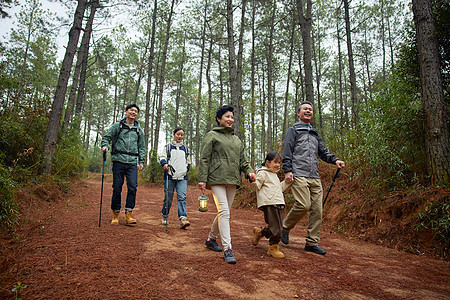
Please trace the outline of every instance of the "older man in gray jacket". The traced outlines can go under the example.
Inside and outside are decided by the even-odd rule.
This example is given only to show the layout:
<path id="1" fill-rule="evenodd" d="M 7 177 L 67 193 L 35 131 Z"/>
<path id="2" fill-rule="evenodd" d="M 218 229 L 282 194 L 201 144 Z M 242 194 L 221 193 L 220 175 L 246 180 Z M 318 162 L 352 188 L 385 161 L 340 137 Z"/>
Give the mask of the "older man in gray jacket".
<path id="1" fill-rule="evenodd" d="M 319 236 L 322 220 L 322 203 L 323 191 L 318 170 L 318 157 L 328 163 L 335 164 L 340 168 L 346 167 L 344 161 L 339 160 L 335 155 L 329 153 L 317 131 L 310 124 L 313 117 L 313 106 L 311 102 L 305 101 L 300 104 L 297 110 L 297 114 L 300 120 L 287 130 L 284 142 L 283 150 L 282 167 L 285 173 L 285 179 L 286 183 L 292 182 L 292 190 L 295 201 L 294 205 L 287 215 L 283 222 L 283 229 L 281 235 L 281 241 L 285 244 L 289 244 L 289 232 L 309 211 L 308 225 L 305 250 L 323 255 L 327 252 L 318 246 Z"/>

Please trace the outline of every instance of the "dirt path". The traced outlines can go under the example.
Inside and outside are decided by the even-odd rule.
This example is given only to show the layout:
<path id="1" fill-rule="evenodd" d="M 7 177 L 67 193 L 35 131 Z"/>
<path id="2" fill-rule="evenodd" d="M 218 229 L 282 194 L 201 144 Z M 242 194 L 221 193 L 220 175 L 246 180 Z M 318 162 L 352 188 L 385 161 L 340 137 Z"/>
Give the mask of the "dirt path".
<path id="1" fill-rule="evenodd" d="M 123 212 L 120 226 L 110 226 L 111 178 L 106 178 L 103 201 L 102 226 L 98 228 L 99 198 L 101 182 L 98 178 L 79 183 L 55 205 L 33 203 L 33 216 L 41 221 L 31 228 L 34 234 L 15 242 L 3 240 L 9 275 L 2 276 L 0 298 L 14 298 L 13 285 L 19 281 L 27 285 L 22 294 L 23 299 L 199 299 L 433 299 L 450 299 L 450 263 L 381 247 L 329 233 L 325 223 L 321 236 L 321 246 L 329 252 L 324 257 L 303 251 L 305 230 L 304 224 L 300 224 L 291 231 L 291 244 L 279 247 L 286 255 L 285 259 L 275 259 L 266 256 L 267 240 L 262 239 L 260 245 L 252 247 L 251 240 L 252 227 L 263 225 L 263 213 L 255 210 L 231 210 L 232 243 L 237 261 L 237 265 L 229 265 L 223 262 L 223 253 L 212 252 L 202 246 L 215 214 L 215 206 L 210 204 L 210 211 L 202 213 L 197 210 L 197 199 L 200 193 L 196 188 L 188 186 L 188 217 L 192 225 L 186 230 L 178 230 L 175 201 L 169 219 L 169 229 L 159 225 L 163 188 L 141 185 L 138 189 L 138 198 L 134 215 L 139 221 L 136 227 L 123 226 Z"/>

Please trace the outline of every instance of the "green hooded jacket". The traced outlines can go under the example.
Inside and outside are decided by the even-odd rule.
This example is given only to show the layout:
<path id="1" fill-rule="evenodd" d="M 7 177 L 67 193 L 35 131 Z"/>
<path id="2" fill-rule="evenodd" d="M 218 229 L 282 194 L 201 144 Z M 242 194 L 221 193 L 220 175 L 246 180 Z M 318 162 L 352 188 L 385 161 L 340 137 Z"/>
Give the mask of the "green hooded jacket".
<path id="1" fill-rule="evenodd" d="M 198 176 L 198 182 L 206 182 L 209 189 L 211 185 L 224 184 L 234 184 L 240 187 L 242 177 L 241 173 L 247 174 L 254 172 L 245 156 L 243 143 L 234 133 L 233 129 L 228 127 L 215 127 L 206 134 L 202 142 L 202 148 L 200 156 Z"/>
<path id="2" fill-rule="evenodd" d="M 114 123 L 102 138 L 101 147 L 107 147 L 109 151 L 112 147 L 118 151 L 130 153 L 131 154 L 121 153 L 114 153 L 115 151 L 111 154 L 111 161 L 114 161 L 131 164 L 143 164 L 145 159 L 146 151 L 144 133 L 138 122 L 136 120 L 131 128 L 126 122 L 126 118 L 121 121 Z M 120 128 L 122 125 L 122 131 Z M 115 141 L 116 137 L 118 141 Z"/>

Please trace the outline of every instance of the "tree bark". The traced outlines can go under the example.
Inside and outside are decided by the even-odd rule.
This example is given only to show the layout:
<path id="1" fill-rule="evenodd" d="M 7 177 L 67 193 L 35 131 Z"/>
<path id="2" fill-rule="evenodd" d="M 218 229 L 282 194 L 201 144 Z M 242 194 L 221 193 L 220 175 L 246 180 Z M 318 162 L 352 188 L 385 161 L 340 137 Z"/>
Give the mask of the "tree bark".
<path id="1" fill-rule="evenodd" d="M 297 0 L 297 8 L 299 20 L 301 28 L 302 41 L 303 47 L 303 59 L 305 76 L 304 78 L 305 92 L 306 100 L 314 104 L 313 78 L 312 72 L 312 68 L 311 39 L 311 32 L 312 16 L 311 12 L 312 8 L 312 0 L 307 0 L 307 7 L 306 16 L 304 15 L 303 10 L 303 0 Z"/>
<path id="2" fill-rule="evenodd" d="M 64 116 L 63 129 L 63 134 L 67 133 L 67 131 L 73 112 L 75 104 L 75 98 L 79 83 L 81 70 L 83 62 L 87 62 L 88 56 L 90 39 L 92 31 L 92 27 L 95 14 L 97 7 L 96 5 L 91 6 L 91 12 L 88 21 L 87 21 L 79 49 L 78 48 L 77 60 L 74 71 L 74 74 L 72 78 L 72 84 L 68 100 L 66 107 L 66 111 Z"/>
<path id="3" fill-rule="evenodd" d="M 239 95 L 238 86 L 237 79 L 238 81 L 236 66 L 236 59 L 234 41 L 233 16 L 233 7 L 232 0 L 227 0 L 227 13 L 226 17 L 227 21 L 227 28 L 228 48 L 229 56 L 228 54 L 229 62 L 230 90 L 231 96 L 231 106 L 238 110 L 239 102 Z M 234 127 L 234 131 L 237 136 L 240 137 L 240 129 L 239 116 L 235 112 L 234 116 L 235 120 Z"/>
<path id="4" fill-rule="evenodd" d="M 151 91 L 152 73 L 154 56 L 155 34 L 156 28 L 157 6 L 157 0 L 154 0 L 154 5 L 152 19 L 152 25 L 150 43 L 150 51 L 148 65 L 147 78 L 146 101 L 146 105 L 144 123 L 145 121 L 144 129 L 144 133 L 145 145 L 148 146 L 149 144 L 149 130 L 150 126 L 149 122 L 150 116 Z M 145 158 L 145 163 L 148 164 L 148 154 Z"/>
<path id="5" fill-rule="evenodd" d="M 348 0 L 343 0 L 344 4 L 345 18 L 346 29 L 347 43 L 348 56 L 349 64 L 349 72 L 351 93 L 352 111 L 352 122 L 355 129 L 358 123 L 359 108 L 359 104 L 357 98 L 357 92 L 356 79 L 353 55 L 351 36 L 350 20 L 349 13 L 349 9 Z"/>
<path id="6" fill-rule="evenodd" d="M 60 126 L 61 119 L 68 82 L 72 66 L 74 55 L 75 55 L 82 25 L 83 18 L 86 6 L 86 0 L 78 0 L 78 4 L 75 12 L 73 25 L 70 30 L 68 43 L 59 76 L 54 99 L 44 142 L 44 150 L 43 173 L 51 173 L 56 147 L 57 137 Z"/>
<path id="7" fill-rule="evenodd" d="M 287 130 L 288 110 L 289 94 L 289 90 L 291 78 L 291 73 L 292 63 L 294 52 L 294 40 L 296 25 L 293 13 L 291 16 L 292 20 L 291 25 L 290 46 L 289 53 L 289 58 L 287 75 L 286 88 L 285 96 L 284 111 L 283 125 L 282 132 L 282 139 L 284 140 L 285 135 Z"/>
<path id="8" fill-rule="evenodd" d="M 197 107 L 196 108 L 198 113 L 201 113 L 202 91 L 203 67 L 204 61 L 205 44 L 206 34 L 207 18 L 207 14 L 208 0 L 205 1 L 204 11 L 203 22 L 201 42 L 202 42 L 201 51 L 201 55 L 199 75 L 199 81 L 198 94 L 196 100 Z M 196 123 L 195 128 L 196 132 L 195 147 L 195 162 L 197 166 L 199 164 L 200 148 L 200 118 L 196 118 Z"/>
<path id="9" fill-rule="evenodd" d="M 241 14 L 241 18 L 240 31 L 238 43 L 237 68 L 237 94 L 238 92 L 237 101 L 237 105 L 236 107 L 237 111 L 235 114 L 235 129 L 238 129 L 237 135 L 245 142 L 244 135 L 245 137 L 245 128 L 243 122 L 243 112 L 242 89 L 243 64 L 243 41 L 245 25 L 246 0 L 242 0 L 241 9 L 242 7 Z"/>
<path id="10" fill-rule="evenodd" d="M 447 110 L 444 98 L 442 82 L 442 76 L 440 70 L 440 61 L 431 0 L 412 0 L 412 7 L 413 9 L 419 60 L 422 96 L 422 104 L 425 120 L 425 138 L 429 172 L 431 176 L 431 183 L 440 186 L 445 186 L 449 184 L 449 169 L 450 171 L 449 158 L 450 149 L 449 142 L 449 135 L 447 121 Z"/>
<path id="11" fill-rule="evenodd" d="M 183 74 L 185 59 L 186 51 L 185 46 L 186 42 L 186 38 L 187 37 L 183 36 L 183 42 L 182 55 L 179 73 L 179 80 L 177 88 L 176 97 L 175 117 L 174 120 L 174 128 L 178 127 L 179 111 L 181 96 L 182 85 L 183 79 Z"/>
<path id="12" fill-rule="evenodd" d="M 83 54 L 83 59 L 81 65 L 80 78 L 77 95 L 77 100 L 75 113 L 78 115 L 78 120 L 76 125 L 78 129 L 81 121 L 81 113 L 83 109 L 83 104 L 85 93 L 85 83 L 87 75 L 87 69 L 89 53 L 89 43 L 92 31 L 92 26 L 96 11 L 98 7 L 98 0 L 90 2 L 91 10 L 89 19 L 86 26 L 87 40 L 86 46 L 86 50 Z"/>
<path id="13" fill-rule="evenodd" d="M 165 40 L 164 47 L 162 55 L 161 67 L 160 71 L 159 94 L 158 101 L 159 101 L 156 114 L 155 129 L 154 131 L 155 135 L 153 149 L 153 151 L 157 151 L 158 147 L 159 139 L 159 133 L 161 122 L 162 107 L 165 78 L 165 66 L 167 58 L 167 52 L 170 36 L 171 21 L 172 19 L 175 0 L 172 0 L 170 11 L 167 23 Z"/>
<path id="14" fill-rule="evenodd" d="M 273 96 L 272 88 L 273 78 L 273 41 L 274 23 L 276 8 L 276 0 L 272 4 L 272 11 L 270 28 L 268 49 L 267 62 L 268 73 L 267 76 L 268 87 L 267 108 L 268 121 L 267 124 L 267 152 L 273 151 L 273 112 L 272 105 L 274 101 Z"/>

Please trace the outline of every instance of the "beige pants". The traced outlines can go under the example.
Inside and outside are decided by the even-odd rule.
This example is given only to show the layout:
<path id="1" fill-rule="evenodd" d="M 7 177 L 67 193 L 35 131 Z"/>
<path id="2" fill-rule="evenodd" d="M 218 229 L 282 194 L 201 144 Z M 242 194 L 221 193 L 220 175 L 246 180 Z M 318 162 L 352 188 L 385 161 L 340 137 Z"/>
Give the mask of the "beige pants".
<path id="1" fill-rule="evenodd" d="M 233 203 L 236 190 L 236 185 L 230 185 L 212 185 L 211 187 L 213 194 L 213 196 L 218 212 L 211 227 L 211 230 L 209 234 L 209 238 L 217 239 L 220 233 L 222 245 L 224 250 L 231 249 L 232 247 L 231 243 L 230 222 L 230 210 Z"/>
<path id="2" fill-rule="evenodd" d="M 291 187 L 295 201 L 294 205 L 289 212 L 283 222 L 283 230 L 289 232 L 306 214 L 309 210 L 308 224 L 306 242 L 306 246 L 310 246 L 317 245 L 319 241 L 319 237 L 322 220 L 322 202 L 323 192 L 320 179 L 314 178 L 298 177 L 294 177 L 294 181 Z"/>

